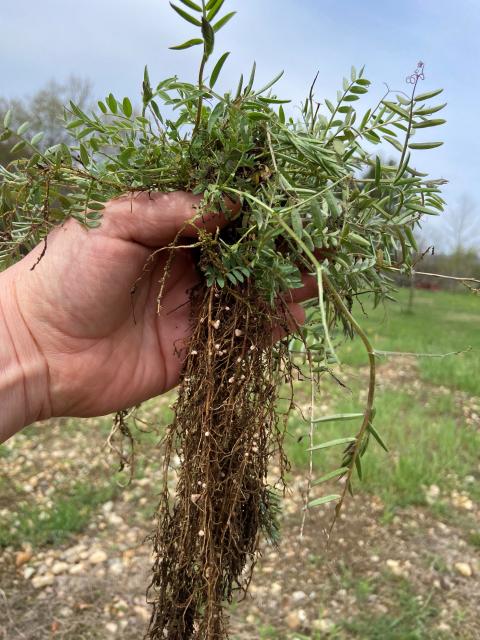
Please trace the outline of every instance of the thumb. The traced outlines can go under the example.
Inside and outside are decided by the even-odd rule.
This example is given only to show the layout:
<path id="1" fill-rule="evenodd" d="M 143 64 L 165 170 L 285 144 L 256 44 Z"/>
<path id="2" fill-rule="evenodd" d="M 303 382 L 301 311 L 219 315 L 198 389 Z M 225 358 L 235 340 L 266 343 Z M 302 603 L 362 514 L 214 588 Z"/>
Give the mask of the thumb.
<path id="1" fill-rule="evenodd" d="M 193 238 L 197 236 L 199 228 L 203 228 L 211 232 L 226 225 L 227 217 L 221 212 L 206 213 L 192 221 L 198 215 L 198 211 L 202 198 L 187 192 L 178 191 L 169 193 L 155 193 L 140 192 L 122 196 L 111 201 L 106 208 L 103 221 L 99 231 L 113 237 L 135 242 L 150 247 L 158 247 L 170 243 L 181 230 L 181 236 Z M 226 201 L 233 214 L 237 213 L 240 205 Z"/>

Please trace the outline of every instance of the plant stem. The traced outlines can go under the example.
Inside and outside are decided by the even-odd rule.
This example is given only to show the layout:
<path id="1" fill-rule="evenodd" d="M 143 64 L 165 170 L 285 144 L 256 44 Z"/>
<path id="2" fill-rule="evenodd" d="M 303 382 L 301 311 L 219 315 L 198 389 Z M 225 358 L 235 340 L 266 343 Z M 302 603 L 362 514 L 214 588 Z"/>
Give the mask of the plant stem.
<path id="1" fill-rule="evenodd" d="M 205 41 L 203 47 L 204 47 L 203 54 L 199 70 L 198 85 L 199 91 L 202 92 L 203 80 L 204 72 L 206 63 L 208 58 L 207 53 L 207 45 Z M 196 134 L 199 128 L 201 120 L 201 115 L 203 103 L 203 94 L 201 92 L 198 100 L 197 112 L 195 126 L 193 132 L 193 136 Z M 202 9 L 203 19 L 206 19 L 207 16 L 205 0 L 202 0 Z"/>
<path id="2" fill-rule="evenodd" d="M 368 394 L 364 414 L 363 422 L 357 435 L 348 472 L 346 476 L 345 485 L 340 498 L 335 508 L 335 515 L 330 527 L 330 534 L 340 512 L 350 485 L 351 479 L 357 458 L 360 454 L 364 437 L 372 418 L 375 393 L 376 369 L 375 352 L 366 334 L 350 312 L 349 310 L 326 274 L 323 277 L 326 288 L 331 296 L 337 309 L 351 325 L 355 332 L 361 339 L 367 352 L 369 361 L 369 379 Z"/>
<path id="3" fill-rule="evenodd" d="M 203 103 L 203 94 L 201 94 L 198 100 L 197 113 L 195 127 L 193 133 L 194 136 L 199 128 L 201 120 L 201 116 Z M 201 63 L 199 71 L 199 75 L 198 82 L 199 90 L 202 91 L 204 71 L 207 59 L 205 52 L 204 53 Z"/>

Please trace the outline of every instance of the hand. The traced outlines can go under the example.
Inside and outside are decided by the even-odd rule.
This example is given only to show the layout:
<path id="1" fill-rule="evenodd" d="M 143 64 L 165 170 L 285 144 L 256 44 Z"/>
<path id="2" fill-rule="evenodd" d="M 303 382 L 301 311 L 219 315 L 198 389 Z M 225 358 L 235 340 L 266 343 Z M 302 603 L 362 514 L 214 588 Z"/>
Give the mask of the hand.
<path id="1" fill-rule="evenodd" d="M 73 219 L 49 234 L 46 253 L 32 270 L 42 251 L 42 244 L 2 275 L 11 286 L 10 321 L 14 346 L 22 335 L 29 335 L 38 351 L 36 359 L 41 359 L 46 382 L 36 387 L 44 389 L 37 420 L 55 416 L 86 416 L 102 415 L 134 405 L 174 387 L 178 381 L 183 362 L 175 352 L 175 345 L 182 345 L 189 335 L 190 323 L 189 292 L 199 279 L 190 250 L 176 249 L 162 299 L 162 311 L 157 315 L 157 298 L 168 252 L 157 253 L 150 269 L 142 275 L 133 300 L 130 291 L 153 251 L 170 243 L 185 223 L 193 217 L 200 198 L 181 192 L 166 194 L 138 194 L 132 198 L 126 196 L 107 203 L 101 227 L 88 231 Z M 310 278 L 306 287 L 292 292 L 288 307 L 297 321 L 303 322 L 304 313 L 298 302 L 312 296 L 314 287 Z M 223 215 L 216 214 L 187 225 L 181 235 L 194 238 L 200 225 L 212 231 L 226 222 Z"/>

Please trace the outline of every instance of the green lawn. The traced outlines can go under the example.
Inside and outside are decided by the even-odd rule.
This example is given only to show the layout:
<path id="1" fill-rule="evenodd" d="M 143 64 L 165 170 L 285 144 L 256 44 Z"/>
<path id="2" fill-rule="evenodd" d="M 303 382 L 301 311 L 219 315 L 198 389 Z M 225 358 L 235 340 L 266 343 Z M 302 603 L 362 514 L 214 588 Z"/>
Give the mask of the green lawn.
<path id="1" fill-rule="evenodd" d="M 467 353 L 441 358 L 400 358 L 393 356 L 379 358 L 375 425 L 390 451 L 386 454 L 373 439 L 362 462 L 363 476 L 362 488 L 383 498 L 388 513 L 397 507 L 412 504 L 425 504 L 425 487 L 434 484 L 445 491 L 461 487 L 464 477 L 477 474 L 480 448 L 480 431 L 465 423 L 462 405 L 453 390 L 461 390 L 476 396 L 480 389 L 480 299 L 474 295 L 416 291 L 413 314 L 405 313 L 407 291 L 399 291 L 398 302 L 372 311 L 362 320 L 377 349 L 406 352 L 441 353 L 472 348 Z M 332 380 L 323 380 L 318 401 L 317 417 L 322 415 L 321 405 L 326 402 L 329 408 L 323 414 L 362 413 L 368 375 L 365 354 L 358 340 L 343 346 L 339 351 L 344 366 L 338 372 L 345 380 L 349 389 L 343 389 Z M 298 413 L 290 418 L 287 448 L 295 472 L 306 468 L 309 455 L 306 450 L 308 426 Z M 355 434 L 361 424 L 358 420 L 318 423 L 315 433 L 315 444 Z M 315 477 L 319 478 L 329 471 L 341 466 L 342 446 L 314 452 Z M 385 381 L 386 371 L 394 372 L 406 362 L 411 363 L 400 383 Z M 315 497 L 338 491 L 338 485 L 334 481 L 313 489 Z M 472 497 L 479 497 L 476 482 L 469 490 Z M 304 435 L 302 442 L 298 443 L 299 435 Z M 437 386 L 449 387 L 445 392 Z M 355 310 L 358 318 L 360 309 Z"/>
<path id="2" fill-rule="evenodd" d="M 463 390 L 471 394 L 480 395 L 480 296 L 469 293 L 432 292 L 416 290 L 414 296 L 413 313 L 407 313 L 408 290 L 401 289 L 396 296 L 397 303 L 388 302 L 386 307 L 382 306 L 374 310 L 367 304 L 364 309 L 368 315 L 364 316 L 359 305 L 355 305 L 355 314 L 369 333 L 375 348 L 379 350 L 439 354 L 471 349 L 466 353 L 442 358 L 419 358 L 420 373 L 423 380 L 435 384 Z M 360 342 L 356 341 L 340 349 L 342 360 L 348 364 L 358 365 L 366 361 Z"/>

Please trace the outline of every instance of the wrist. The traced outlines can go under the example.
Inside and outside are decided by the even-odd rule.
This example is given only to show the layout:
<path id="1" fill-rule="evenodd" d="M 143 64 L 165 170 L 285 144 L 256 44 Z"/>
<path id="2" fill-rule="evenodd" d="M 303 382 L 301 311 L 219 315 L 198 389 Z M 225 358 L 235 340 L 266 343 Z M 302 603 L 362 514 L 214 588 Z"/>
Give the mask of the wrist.
<path id="1" fill-rule="evenodd" d="M 0 275 L 0 405 L 3 409 L 0 413 L 0 443 L 24 427 L 36 421 L 51 417 L 51 407 L 49 395 L 48 366 L 31 332 L 18 304 L 16 292 L 16 268 L 12 267 Z"/>

